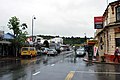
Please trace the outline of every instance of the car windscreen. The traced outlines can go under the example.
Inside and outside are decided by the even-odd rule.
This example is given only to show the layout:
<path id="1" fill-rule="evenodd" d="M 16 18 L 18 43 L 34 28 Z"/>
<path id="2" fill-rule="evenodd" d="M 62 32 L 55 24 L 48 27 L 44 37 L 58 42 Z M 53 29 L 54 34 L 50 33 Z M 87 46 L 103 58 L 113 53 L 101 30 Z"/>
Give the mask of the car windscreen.
<path id="1" fill-rule="evenodd" d="M 29 49 L 32 51 L 34 51 L 34 48 L 32 47 Z"/>
<path id="2" fill-rule="evenodd" d="M 29 49 L 27 48 L 22 48 L 22 51 L 27 51 Z"/>
<path id="3" fill-rule="evenodd" d="M 85 52 L 83 51 L 85 50 L 81 49 L 76 50 L 78 51 Z"/>
<path id="4" fill-rule="evenodd" d="M 48 51 L 54 51 L 52 49 L 48 49 Z"/>

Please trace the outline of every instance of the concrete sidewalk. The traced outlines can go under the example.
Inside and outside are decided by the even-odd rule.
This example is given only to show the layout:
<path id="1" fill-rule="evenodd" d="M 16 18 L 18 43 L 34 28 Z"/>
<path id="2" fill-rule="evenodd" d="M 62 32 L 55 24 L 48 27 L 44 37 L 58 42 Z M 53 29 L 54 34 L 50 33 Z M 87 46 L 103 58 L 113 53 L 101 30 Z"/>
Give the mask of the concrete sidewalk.
<path id="1" fill-rule="evenodd" d="M 120 64 L 118 61 L 117 63 L 117 59 L 114 63 L 113 60 L 109 59 L 105 59 L 103 62 L 100 56 L 98 59 L 94 59 L 93 57 L 92 62 L 92 63 L 96 63 L 103 64 Z M 87 62 L 89 62 L 88 58 L 85 57 L 83 60 Z"/>
<path id="2" fill-rule="evenodd" d="M 19 60 L 21 58 L 17 57 L 0 57 L 0 61 L 9 60 Z"/>

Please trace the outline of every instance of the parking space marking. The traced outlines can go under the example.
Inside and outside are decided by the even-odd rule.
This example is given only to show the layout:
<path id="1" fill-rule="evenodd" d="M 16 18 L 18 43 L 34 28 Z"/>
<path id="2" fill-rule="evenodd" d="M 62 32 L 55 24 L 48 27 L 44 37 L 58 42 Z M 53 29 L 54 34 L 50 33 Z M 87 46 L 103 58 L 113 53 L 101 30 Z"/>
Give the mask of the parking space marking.
<path id="1" fill-rule="evenodd" d="M 67 80 L 72 80 L 72 79 L 74 75 L 75 71 L 70 71 L 66 78 L 64 79 Z"/>

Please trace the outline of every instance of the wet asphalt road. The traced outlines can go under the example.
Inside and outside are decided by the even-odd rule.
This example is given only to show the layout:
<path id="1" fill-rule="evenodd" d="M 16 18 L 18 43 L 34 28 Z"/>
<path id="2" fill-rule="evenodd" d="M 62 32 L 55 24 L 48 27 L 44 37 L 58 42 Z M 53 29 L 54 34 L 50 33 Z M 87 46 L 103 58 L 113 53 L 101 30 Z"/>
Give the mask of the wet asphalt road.
<path id="1" fill-rule="evenodd" d="M 12 60 L 6 61 L 8 60 L 2 61 L 0 61 L 0 80 L 119 80 L 120 78 L 120 65 L 102 64 L 90 64 L 86 62 L 83 61 L 83 58 L 75 57 L 73 52 L 64 52 L 59 55 L 55 56 L 47 56 L 45 55 L 40 57 L 29 59 L 24 59 Z"/>

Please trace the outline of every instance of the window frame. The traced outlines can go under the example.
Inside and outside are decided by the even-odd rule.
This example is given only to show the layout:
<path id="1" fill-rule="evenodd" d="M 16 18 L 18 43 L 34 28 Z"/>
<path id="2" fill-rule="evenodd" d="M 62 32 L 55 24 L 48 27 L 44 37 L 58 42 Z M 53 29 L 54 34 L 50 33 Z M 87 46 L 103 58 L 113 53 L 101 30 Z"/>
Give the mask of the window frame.
<path id="1" fill-rule="evenodd" d="M 118 13 L 117 9 L 120 8 L 120 6 L 117 6 L 116 9 L 116 22 L 120 22 L 120 18 L 119 17 L 119 21 L 117 17 L 118 15 L 119 13 L 120 15 L 120 10 Z"/>
<path id="2" fill-rule="evenodd" d="M 120 42 L 119 44 L 120 38 L 115 38 L 115 43 L 116 47 L 120 47 Z"/>

